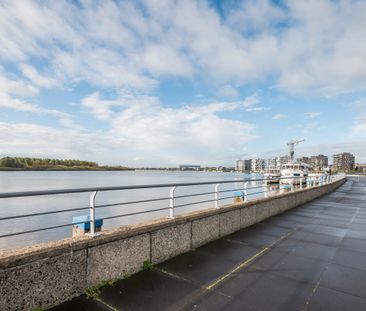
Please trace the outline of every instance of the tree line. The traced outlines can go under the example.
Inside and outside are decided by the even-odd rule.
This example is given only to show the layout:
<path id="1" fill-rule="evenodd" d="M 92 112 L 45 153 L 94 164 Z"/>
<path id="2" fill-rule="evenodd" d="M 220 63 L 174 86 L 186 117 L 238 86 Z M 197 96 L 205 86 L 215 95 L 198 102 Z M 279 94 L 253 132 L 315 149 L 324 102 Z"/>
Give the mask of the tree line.
<path id="1" fill-rule="evenodd" d="M 45 159 L 39 158 L 17 157 L 5 157 L 0 159 L 0 167 L 15 168 L 28 168 L 51 167 L 61 167 L 59 166 L 68 167 L 91 167 L 95 168 L 98 167 L 98 163 L 93 162 L 78 160 L 74 160 L 64 159 L 66 160 L 58 159 L 51 159 L 47 158 Z"/>

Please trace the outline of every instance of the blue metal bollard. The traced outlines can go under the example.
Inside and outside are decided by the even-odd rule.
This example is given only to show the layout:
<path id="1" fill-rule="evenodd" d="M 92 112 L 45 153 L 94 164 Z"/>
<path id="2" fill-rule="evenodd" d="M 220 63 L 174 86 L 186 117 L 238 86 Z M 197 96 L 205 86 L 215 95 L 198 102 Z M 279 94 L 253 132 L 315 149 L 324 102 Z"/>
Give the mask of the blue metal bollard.
<path id="1" fill-rule="evenodd" d="M 77 216 L 72 218 L 73 228 L 73 236 L 82 235 L 90 232 L 90 215 L 84 215 L 80 216 Z M 95 219 L 95 232 L 100 232 L 102 228 L 103 224 L 103 219 Z"/>
<path id="2" fill-rule="evenodd" d="M 234 199 L 234 203 L 239 203 L 244 201 L 244 191 L 234 191 L 233 193 Z"/>

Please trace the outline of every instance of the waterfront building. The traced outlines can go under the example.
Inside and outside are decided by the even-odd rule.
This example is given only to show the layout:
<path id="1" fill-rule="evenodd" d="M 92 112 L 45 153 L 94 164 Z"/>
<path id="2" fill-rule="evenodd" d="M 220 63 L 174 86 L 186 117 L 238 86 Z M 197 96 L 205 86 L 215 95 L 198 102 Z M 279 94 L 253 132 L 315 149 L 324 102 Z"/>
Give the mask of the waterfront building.
<path id="1" fill-rule="evenodd" d="M 300 163 L 305 163 L 309 165 L 311 169 L 316 171 L 320 171 L 324 168 L 328 167 L 328 157 L 324 155 L 320 154 L 315 156 L 305 157 L 298 158 L 297 161 Z"/>
<path id="2" fill-rule="evenodd" d="M 308 164 L 315 170 L 319 171 L 323 168 L 327 167 L 328 165 L 328 157 L 324 155 L 321 154 L 316 156 L 311 156 Z"/>
<path id="3" fill-rule="evenodd" d="M 276 168 L 276 158 L 268 158 L 266 159 L 265 160 L 265 168 L 268 169 L 272 168 Z"/>
<path id="4" fill-rule="evenodd" d="M 179 170 L 184 171 L 190 170 L 191 171 L 198 171 L 202 168 L 201 167 L 200 165 L 179 165 Z"/>
<path id="5" fill-rule="evenodd" d="M 290 162 L 290 157 L 287 155 L 283 156 L 277 156 L 276 159 L 276 168 L 281 168 L 281 165 L 285 164 L 289 162 Z"/>
<path id="6" fill-rule="evenodd" d="M 254 172 L 260 172 L 264 170 L 265 168 L 265 159 L 259 158 L 253 158 L 255 159 L 251 159 L 251 171 Z"/>
<path id="7" fill-rule="evenodd" d="M 251 168 L 251 159 L 247 159 L 249 160 L 244 160 L 244 171 L 246 172 L 250 172 Z"/>
<path id="8" fill-rule="evenodd" d="M 353 154 L 346 152 L 344 153 L 342 153 L 333 155 L 333 170 L 341 170 L 347 172 L 353 170 L 355 166 L 355 158 Z"/>
<path id="9" fill-rule="evenodd" d="M 235 171 L 240 172 L 250 172 L 251 168 L 251 160 L 237 160 L 235 164 Z"/>
<path id="10" fill-rule="evenodd" d="M 310 158 L 305 156 L 302 157 L 297 159 L 298 162 L 300 163 L 304 163 L 310 165 Z"/>
<path id="11" fill-rule="evenodd" d="M 235 171 L 239 172 L 243 172 L 244 170 L 244 160 L 236 160 L 235 167 Z"/>

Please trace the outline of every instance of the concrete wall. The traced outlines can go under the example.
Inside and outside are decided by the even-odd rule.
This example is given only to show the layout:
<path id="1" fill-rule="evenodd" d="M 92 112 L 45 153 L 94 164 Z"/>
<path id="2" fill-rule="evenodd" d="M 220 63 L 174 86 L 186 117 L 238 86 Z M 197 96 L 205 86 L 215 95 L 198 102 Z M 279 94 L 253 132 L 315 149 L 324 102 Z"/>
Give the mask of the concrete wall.
<path id="1" fill-rule="evenodd" d="M 30 310 L 37 307 L 47 308 L 79 295 L 87 288 L 97 284 L 104 280 L 117 279 L 141 270 L 144 261 L 148 260 L 155 264 L 168 259 L 243 228 L 250 226 L 267 218 L 312 200 L 334 190 L 345 182 L 344 179 L 334 183 L 244 203 L 230 205 L 215 209 L 209 209 L 180 216 L 173 219 L 163 219 L 133 226 L 128 226 L 103 232 L 100 236 L 93 238 L 85 236 L 58 241 L 6 252 L 0 253 L 0 310 Z"/>

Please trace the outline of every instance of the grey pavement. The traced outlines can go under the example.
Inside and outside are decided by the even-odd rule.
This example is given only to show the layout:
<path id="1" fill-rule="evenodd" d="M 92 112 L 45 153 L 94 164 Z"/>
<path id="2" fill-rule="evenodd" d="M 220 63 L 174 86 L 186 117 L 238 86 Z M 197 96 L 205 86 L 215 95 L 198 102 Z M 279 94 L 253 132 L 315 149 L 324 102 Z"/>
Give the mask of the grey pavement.
<path id="1" fill-rule="evenodd" d="M 105 311 L 118 310 L 248 310 L 252 311 L 277 310 L 366 310 L 366 178 L 359 180 L 351 178 L 341 187 L 334 192 L 256 225 L 242 230 L 158 265 L 149 271 L 143 271 L 109 286 L 102 288 L 100 297 L 96 299 L 88 299 L 83 295 L 52 309 L 54 311 L 69 310 L 88 311 L 101 310 Z"/>

